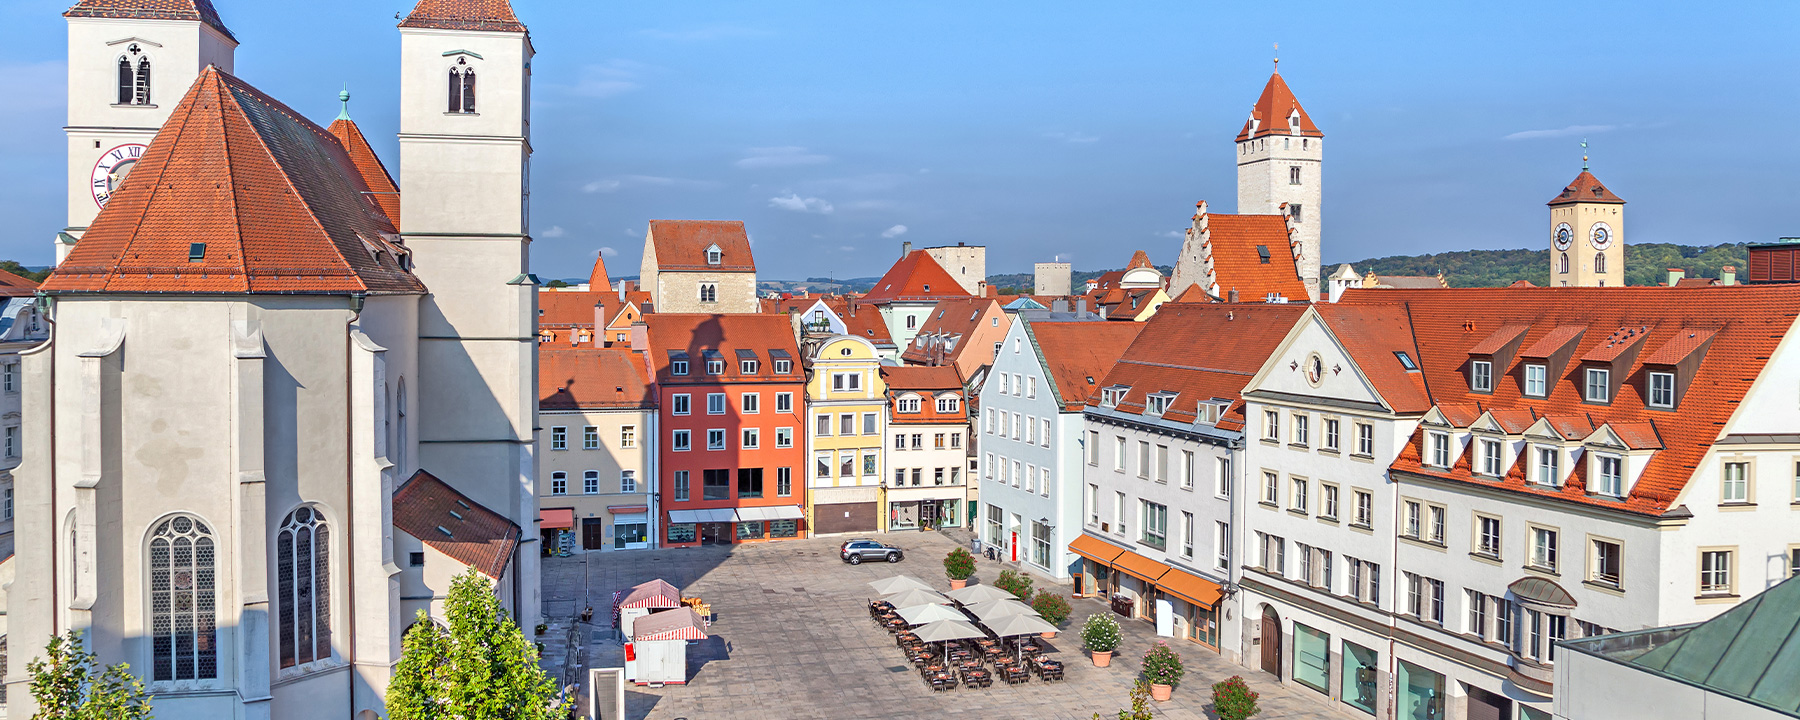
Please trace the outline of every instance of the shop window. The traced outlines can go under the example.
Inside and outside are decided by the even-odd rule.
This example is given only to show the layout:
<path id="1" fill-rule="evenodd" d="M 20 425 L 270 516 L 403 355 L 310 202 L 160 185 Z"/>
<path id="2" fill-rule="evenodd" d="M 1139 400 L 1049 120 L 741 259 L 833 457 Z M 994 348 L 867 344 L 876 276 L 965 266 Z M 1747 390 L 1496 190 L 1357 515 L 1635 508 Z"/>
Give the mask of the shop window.
<path id="1" fill-rule="evenodd" d="M 1398 661 L 1398 677 L 1396 683 L 1399 695 L 1397 717 L 1406 720 L 1428 720 L 1445 717 L 1444 687 L 1445 683 L 1444 676 L 1404 661 Z"/>
<path id="2" fill-rule="evenodd" d="M 1343 680 L 1342 698 L 1344 703 L 1371 715 L 1376 713 L 1379 656 L 1376 651 L 1348 642 L 1342 642 Z"/>
<path id="3" fill-rule="evenodd" d="M 1292 676 L 1296 682 L 1322 693 L 1329 692 L 1330 658 L 1329 648 L 1330 636 L 1323 632 L 1295 622 L 1294 629 L 1294 650 Z"/>

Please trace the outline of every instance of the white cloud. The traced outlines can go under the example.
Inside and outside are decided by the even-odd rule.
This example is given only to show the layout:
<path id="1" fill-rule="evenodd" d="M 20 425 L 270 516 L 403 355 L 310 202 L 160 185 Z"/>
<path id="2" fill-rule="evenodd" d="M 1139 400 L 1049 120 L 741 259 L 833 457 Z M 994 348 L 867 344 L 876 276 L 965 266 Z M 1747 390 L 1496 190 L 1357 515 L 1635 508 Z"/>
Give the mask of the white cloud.
<path id="1" fill-rule="evenodd" d="M 598 249 L 597 254 L 602 257 L 613 257 L 618 255 L 619 253 L 615 248 L 609 247 L 602 247 Z"/>
<path id="2" fill-rule="evenodd" d="M 588 193 L 609 193 L 624 189 L 638 187 L 666 187 L 682 189 L 710 189 L 718 186 L 717 182 L 667 177 L 639 175 L 623 175 L 591 181 L 582 186 L 582 191 Z"/>
<path id="3" fill-rule="evenodd" d="M 1522 131 L 1509 134 L 1501 139 L 1506 140 L 1525 140 L 1559 138 L 1571 137 L 1581 135 L 1604 133 L 1616 129 L 1615 125 L 1572 125 L 1558 129 L 1547 129 Z"/>
<path id="4" fill-rule="evenodd" d="M 796 146 L 782 146 L 780 147 L 764 147 L 747 149 L 744 157 L 734 162 L 737 167 L 749 169 L 775 167 L 785 167 L 822 164 L 832 160 L 829 156 L 809 152 L 807 148 Z"/>
<path id="5" fill-rule="evenodd" d="M 567 232 L 559 226 L 553 226 L 538 234 L 538 237 L 547 238 L 558 238 L 563 237 Z"/>
<path id="6" fill-rule="evenodd" d="M 768 31 L 740 26 L 722 25 L 714 25 L 704 27 L 681 30 L 645 29 L 638 31 L 641 35 L 655 39 L 688 42 L 699 42 L 738 37 L 756 37 L 770 35 Z"/>
<path id="7" fill-rule="evenodd" d="M 769 202 L 771 207 L 798 212 L 820 214 L 829 214 L 833 212 L 834 208 L 830 202 L 816 197 L 801 198 L 798 194 L 791 193 L 787 196 L 771 198 Z"/>
<path id="8" fill-rule="evenodd" d="M 1048 132 L 1042 136 L 1046 138 L 1072 144 L 1087 144 L 1099 141 L 1100 137 L 1077 132 Z"/>
<path id="9" fill-rule="evenodd" d="M 908 232 L 908 228 L 904 225 L 897 224 L 882 232 L 881 237 L 890 239 L 901 236 Z"/>
<path id="10" fill-rule="evenodd" d="M 1185 232 L 1178 230 L 1169 230 L 1157 234 L 1158 236 L 1172 238 L 1181 239 L 1185 238 Z"/>
<path id="11" fill-rule="evenodd" d="M 841 252 L 850 253 L 855 251 L 857 249 L 853 246 L 840 246 L 838 248 Z"/>
<path id="12" fill-rule="evenodd" d="M 608 98 L 641 88 L 641 79 L 652 67 L 639 62 L 622 59 L 613 59 L 602 63 L 589 64 L 582 67 L 574 84 L 552 86 L 568 95 L 591 98 Z"/>

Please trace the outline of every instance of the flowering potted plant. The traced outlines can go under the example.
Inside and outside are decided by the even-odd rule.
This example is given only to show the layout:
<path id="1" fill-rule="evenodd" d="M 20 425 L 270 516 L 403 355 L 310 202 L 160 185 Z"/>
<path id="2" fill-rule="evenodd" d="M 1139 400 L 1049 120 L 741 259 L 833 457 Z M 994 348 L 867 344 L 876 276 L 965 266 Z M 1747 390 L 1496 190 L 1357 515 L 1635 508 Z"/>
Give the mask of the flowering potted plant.
<path id="1" fill-rule="evenodd" d="M 1220 720 L 1245 720 L 1260 711 L 1257 705 L 1259 694 L 1250 690 L 1240 675 L 1232 677 L 1213 685 L 1213 711 Z"/>
<path id="2" fill-rule="evenodd" d="M 952 589 L 960 589 L 966 586 L 967 579 L 973 575 L 975 568 L 975 559 L 965 548 L 957 547 L 946 556 L 944 564 Z"/>
<path id="3" fill-rule="evenodd" d="M 1027 601 L 1031 598 L 1034 581 L 1029 575 L 1011 570 L 1003 570 L 993 583 L 995 587 L 1011 593 L 1022 601 Z"/>
<path id="4" fill-rule="evenodd" d="M 1179 655 L 1165 642 L 1159 640 L 1144 657 L 1142 663 L 1142 671 L 1145 678 L 1150 684 L 1152 698 L 1159 702 L 1169 700 L 1173 690 L 1185 673 L 1184 665 Z"/>
<path id="5" fill-rule="evenodd" d="M 1046 589 L 1040 589 L 1030 602 L 1031 606 L 1044 620 L 1052 625 L 1059 626 L 1066 620 L 1071 611 L 1070 603 L 1059 594 Z M 1043 637 L 1049 638 L 1055 636 L 1055 631 L 1042 633 Z"/>
<path id="6" fill-rule="evenodd" d="M 1117 621 L 1110 616 L 1102 613 L 1096 613 L 1088 617 L 1081 630 L 1083 646 L 1091 652 L 1095 667 L 1106 667 L 1110 665 L 1111 655 L 1121 641 L 1121 633 Z"/>

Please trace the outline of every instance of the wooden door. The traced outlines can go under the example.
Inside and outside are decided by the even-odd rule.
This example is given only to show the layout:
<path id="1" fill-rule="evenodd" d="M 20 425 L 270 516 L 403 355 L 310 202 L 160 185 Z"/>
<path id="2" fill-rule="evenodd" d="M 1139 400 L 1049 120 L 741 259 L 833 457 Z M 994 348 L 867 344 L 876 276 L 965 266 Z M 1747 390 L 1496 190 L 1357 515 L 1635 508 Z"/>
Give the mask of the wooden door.
<path id="1" fill-rule="evenodd" d="M 604 521 L 600 518 L 584 518 L 582 522 L 583 540 L 583 549 L 588 550 L 601 550 L 604 546 Z"/>
<path id="2" fill-rule="evenodd" d="M 1265 607 L 1263 613 L 1260 638 L 1262 665 L 1262 670 L 1280 677 L 1282 673 L 1282 636 L 1279 617 L 1272 608 Z"/>

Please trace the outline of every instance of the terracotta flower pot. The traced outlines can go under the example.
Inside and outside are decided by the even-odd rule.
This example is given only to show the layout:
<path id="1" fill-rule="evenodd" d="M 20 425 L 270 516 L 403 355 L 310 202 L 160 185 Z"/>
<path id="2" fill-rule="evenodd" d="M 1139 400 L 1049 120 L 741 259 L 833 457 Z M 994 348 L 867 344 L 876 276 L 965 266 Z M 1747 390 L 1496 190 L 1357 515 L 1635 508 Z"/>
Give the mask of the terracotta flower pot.
<path id="1" fill-rule="evenodd" d="M 1168 701 L 1172 695 L 1172 686 L 1161 684 L 1151 684 L 1151 695 L 1153 700 L 1160 702 Z"/>
<path id="2" fill-rule="evenodd" d="M 1113 653 L 1109 651 L 1107 652 L 1100 652 L 1096 651 L 1091 654 L 1095 667 L 1108 667 L 1110 664 L 1110 660 Z"/>
<path id="3" fill-rule="evenodd" d="M 1057 633 L 1056 631 L 1042 632 L 1041 636 L 1046 639 L 1051 639 L 1055 637 Z"/>
<path id="4" fill-rule="evenodd" d="M 956 590 L 965 588 L 967 583 L 967 579 L 950 579 L 950 585 L 952 590 Z"/>

